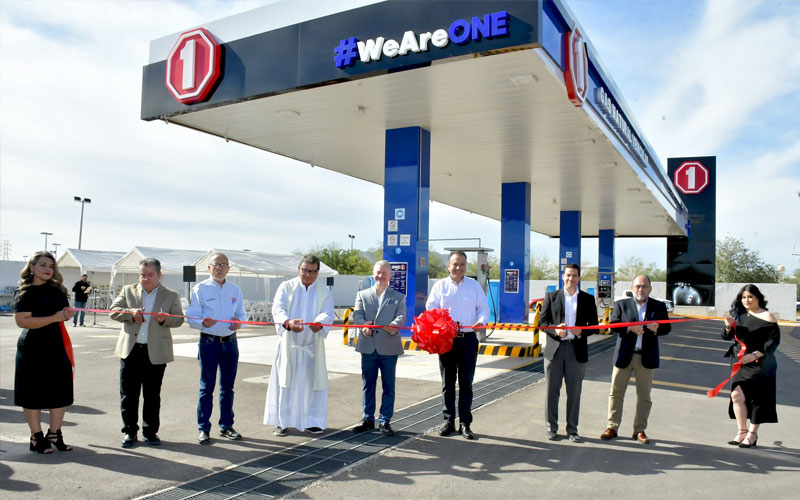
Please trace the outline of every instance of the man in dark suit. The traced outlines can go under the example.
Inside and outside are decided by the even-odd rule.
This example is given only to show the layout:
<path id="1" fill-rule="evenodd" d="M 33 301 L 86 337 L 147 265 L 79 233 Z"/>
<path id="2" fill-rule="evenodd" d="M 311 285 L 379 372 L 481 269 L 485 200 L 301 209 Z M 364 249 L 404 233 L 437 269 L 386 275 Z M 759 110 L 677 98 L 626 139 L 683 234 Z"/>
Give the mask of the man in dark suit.
<path id="1" fill-rule="evenodd" d="M 572 442 L 580 442 L 578 427 L 582 383 L 588 358 L 587 337 L 596 331 L 584 330 L 568 327 L 598 325 L 596 304 L 593 296 L 578 289 L 580 278 L 580 267 L 576 264 L 567 264 L 562 273 L 563 288 L 547 294 L 543 302 L 539 324 L 543 326 L 556 326 L 565 328 L 544 330 L 548 336 L 544 350 L 544 364 L 545 380 L 547 391 L 545 405 L 546 439 L 555 440 L 558 427 L 558 407 L 562 381 L 566 381 L 567 401 L 567 437 Z"/>
<path id="2" fill-rule="evenodd" d="M 389 261 L 381 260 L 374 265 L 373 274 L 375 285 L 369 289 L 358 292 L 355 302 L 353 320 L 355 324 L 386 325 L 382 328 L 359 328 L 356 351 L 361 353 L 363 418 L 361 424 L 354 428 L 355 433 L 375 429 L 376 386 L 379 369 L 382 382 L 382 398 L 379 414 L 379 428 L 382 433 L 388 435 L 395 434 L 389 423 L 393 414 L 395 395 L 395 378 L 396 366 L 399 355 L 404 352 L 398 328 L 404 326 L 406 310 L 405 296 L 390 287 L 391 270 Z"/>
<path id="3" fill-rule="evenodd" d="M 611 330 L 618 335 L 614 355 L 614 365 L 609 400 L 608 427 L 601 435 L 602 440 L 610 440 L 617 436 L 622 414 L 624 397 L 631 374 L 635 374 L 636 382 L 637 402 L 633 425 L 633 438 L 643 445 L 651 443 L 645 432 L 652 404 L 650 396 L 654 370 L 659 367 L 659 353 L 658 336 L 669 334 L 671 328 L 670 324 L 647 323 L 649 324 L 617 328 Z M 650 278 L 645 275 L 636 275 L 631 286 L 633 297 L 616 301 L 610 320 L 611 323 L 664 320 L 669 318 L 665 303 L 648 297 L 652 290 Z"/>

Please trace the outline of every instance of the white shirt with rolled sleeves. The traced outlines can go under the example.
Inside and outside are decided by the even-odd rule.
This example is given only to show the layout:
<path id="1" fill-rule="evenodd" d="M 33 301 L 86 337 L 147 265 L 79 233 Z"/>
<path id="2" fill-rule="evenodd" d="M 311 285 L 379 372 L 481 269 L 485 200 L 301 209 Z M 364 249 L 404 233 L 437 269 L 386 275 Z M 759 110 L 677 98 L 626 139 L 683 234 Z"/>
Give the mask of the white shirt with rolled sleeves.
<path id="1" fill-rule="evenodd" d="M 470 327 L 478 323 L 487 324 L 490 314 L 486 295 L 480 285 L 476 280 L 465 276 L 459 285 L 448 276 L 434 284 L 426 302 L 426 310 L 441 308 L 448 310 L 452 319 L 461 325 L 462 330 L 469 331 Z"/>
<path id="2" fill-rule="evenodd" d="M 206 317 L 216 320 L 230 320 L 234 318 L 240 321 L 248 321 L 248 316 L 244 309 L 242 294 L 239 287 L 227 280 L 221 286 L 210 277 L 194 286 L 191 293 L 191 302 L 186 313 L 188 322 L 191 327 L 205 333 L 222 337 L 233 335 L 234 331 L 229 328 L 233 325 L 228 322 L 218 322 L 210 327 L 205 327 L 201 324 Z"/>

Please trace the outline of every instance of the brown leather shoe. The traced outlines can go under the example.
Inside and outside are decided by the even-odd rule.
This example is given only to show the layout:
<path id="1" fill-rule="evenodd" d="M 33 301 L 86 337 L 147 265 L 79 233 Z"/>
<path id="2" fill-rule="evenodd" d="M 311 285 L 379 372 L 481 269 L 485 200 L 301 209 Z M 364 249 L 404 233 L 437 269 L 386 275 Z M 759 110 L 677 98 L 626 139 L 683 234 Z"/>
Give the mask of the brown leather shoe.
<path id="1" fill-rule="evenodd" d="M 607 428 L 600 436 L 602 440 L 610 440 L 616 437 L 618 433 L 615 429 L 611 428 Z"/>
<path id="2" fill-rule="evenodd" d="M 633 439 L 637 440 L 640 444 L 650 444 L 650 440 L 643 431 L 642 432 L 634 433 L 633 438 Z"/>

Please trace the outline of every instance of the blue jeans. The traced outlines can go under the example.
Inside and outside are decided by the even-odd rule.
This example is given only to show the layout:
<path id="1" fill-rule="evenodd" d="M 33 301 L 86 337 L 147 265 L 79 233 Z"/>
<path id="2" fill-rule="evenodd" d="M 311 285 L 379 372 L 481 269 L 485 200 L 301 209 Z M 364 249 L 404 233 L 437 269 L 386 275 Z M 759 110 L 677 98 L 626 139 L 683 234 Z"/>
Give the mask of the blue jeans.
<path id="1" fill-rule="evenodd" d="M 361 353 L 363 419 L 374 422 L 374 415 L 376 407 L 376 397 L 375 397 L 378 372 L 380 370 L 382 382 L 382 396 L 379 417 L 379 424 L 389 423 L 393 415 L 395 396 L 395 377 L 398 355 L 380 355 L 376 351 L 370 354 Z"/>
<path id="2" fill-rule="evenodd" d="M 77 326 L 78 315 L 80 314 L 80 324 L 83 325 L 84 323 L 85 311 L 79 311 L 81 312 L 75 311 L 73 318 L 73 326 Z M 86 308 L 87 302 L 81 302 L 75 301 L 73 308 Z"/>
<path id="3" fill-rule="evenodd" d="M 234 393 L 233 389 L 237 371 L 239 352 L 235 333 L 228 342 L 221 342 L 217 339 L 200 338 L 199 343 L 198 357 L 200 364 L 201 376 L 197 412 L 198 429 L 209 432 L 211 428 L 210 419 L 213 407 L 213 394 L 216 382 L 217 371 L 219 370 L 220 376 L 219 405 L 220 414 L 219 425 L 222 431 L 233 426 L 234 418 L 233 407 Z"/>

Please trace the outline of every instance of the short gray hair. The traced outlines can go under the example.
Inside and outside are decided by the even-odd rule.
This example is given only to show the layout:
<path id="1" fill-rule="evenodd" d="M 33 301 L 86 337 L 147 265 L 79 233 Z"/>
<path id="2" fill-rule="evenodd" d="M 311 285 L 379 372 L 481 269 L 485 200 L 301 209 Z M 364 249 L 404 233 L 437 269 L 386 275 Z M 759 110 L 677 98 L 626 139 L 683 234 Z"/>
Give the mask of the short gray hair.
<path id="1" fill-rule="evenodd" d="M 388 267 L 391 273 L 391 265 L 388 260 L 383 259 L 378 261 L 373 265 L 373 269 L 376 267 L 380 266 L 381 267 Z"/>
<path id="2" fill-rule="evenodd" d="M 155 258 L 151 257 L 147 257 L 140 260 L 139 265 L 140 268 L 148 266 L 153 266 L 158 274 L 162 273 L 161 272 L 161 264 L 159 260 Z"/>

